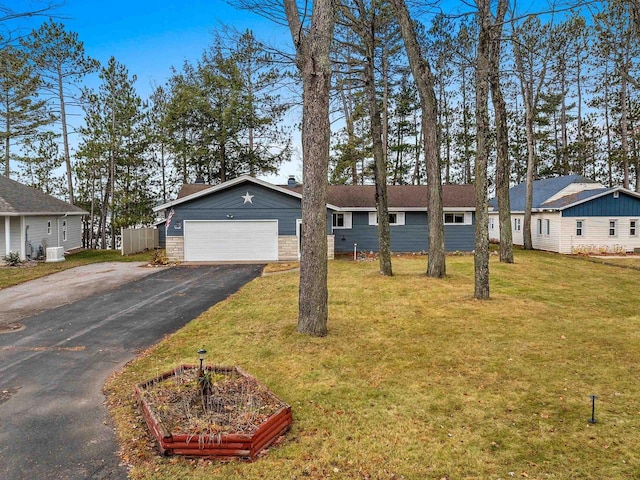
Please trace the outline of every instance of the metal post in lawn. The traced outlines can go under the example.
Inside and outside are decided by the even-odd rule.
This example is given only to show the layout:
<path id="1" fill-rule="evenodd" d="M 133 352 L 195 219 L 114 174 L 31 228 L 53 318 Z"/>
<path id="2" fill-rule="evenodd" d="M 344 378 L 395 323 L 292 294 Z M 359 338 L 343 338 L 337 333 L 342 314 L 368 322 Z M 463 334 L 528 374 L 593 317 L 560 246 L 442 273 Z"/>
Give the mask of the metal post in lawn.
<path id="1" fill-rule="evenodd" d="M 590 397 L 592 401 L 592 414 L 590 420 L 589 418 L 589 422 L 593 424 L 597 423 L 597 421 L 595 418 L 595 401 L 598 397 L 595 395 L 590 395 Z"/>

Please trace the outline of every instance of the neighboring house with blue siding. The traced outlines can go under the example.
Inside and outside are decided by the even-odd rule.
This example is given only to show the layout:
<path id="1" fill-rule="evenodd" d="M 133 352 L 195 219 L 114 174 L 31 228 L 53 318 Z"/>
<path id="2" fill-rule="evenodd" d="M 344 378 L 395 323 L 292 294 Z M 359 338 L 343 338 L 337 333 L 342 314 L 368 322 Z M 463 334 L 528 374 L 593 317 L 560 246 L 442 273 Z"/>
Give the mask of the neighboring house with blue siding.
<path id="1" fill-rule="evenodd" d="M 532 234 L 533 248 L 566 254 L 585 253 L 621 253 L 637 251 L 640 247 L 640 194 L 620 187 L 608 188 L 599 183 L 578 175 L 571 175 L 554 178 L 533 181 Z M 524 213 L 526 185 L 522 183 L 510 189 L 511 213 L 511 224 L 514 244 L 523 245 Z M 489 235 L 492 240 L 500 240 L 497 205 L 494 198 L 491 203 L 494 209 L 489 215 Z"/>
<path id="2" fill-rule="evenodd" d="M 22 260 L 39 256 L 40 252 L 46 253 L 46 247 L 63 247 L 65 251 L 73 250 L 82 246 L 82 228 L 81 217 L 89 213 L 80 208 L 56 198 L 41 191 L 0 175 L 0 254 L 4 256 L 12 252 L 18 252 Z"/>
<path id="3" fill-rule="evenodd" d="M 300 254 L 301 212 L 302 187 L 292 181 L 286 186 L 278 186 L 246 175 L 218 185 L 192 184 L 184 185 L 177 199 L 154 208 L 155 212 L 164 212 L 166 220 L 158 224 L 161 247 L 165 246 L 169 259 L 180 261 L 254 261 L 297 260 Z M 328 256 L 333 259 L 334 253 L 352 252 L 356 243 L 358 251 L 378 251 L 374 186 L 358 186 L 332 185 L 328 187 L 327 220 Z M 391 247 L 394 252 L 417 252 L 428 250 L 427 186 L 388 186 L 391 227 Z M 474 197 L 473 186 L 443 186 L 443 200 L 445 208 L 445 246 L 448 251 L 472 251 L 474 240 Z"/>

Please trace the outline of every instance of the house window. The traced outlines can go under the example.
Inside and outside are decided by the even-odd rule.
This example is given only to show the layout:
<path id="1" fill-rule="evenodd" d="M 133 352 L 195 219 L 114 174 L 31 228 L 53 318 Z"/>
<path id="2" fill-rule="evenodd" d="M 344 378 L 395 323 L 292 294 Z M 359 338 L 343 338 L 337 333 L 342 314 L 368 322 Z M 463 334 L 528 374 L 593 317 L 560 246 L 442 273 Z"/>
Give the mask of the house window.
<path id="1" fill-rule="evenodd" d="M 520 231 L 521 229 L 521 219 L 519 218 L 514 218 L 514 231 Z"/>
<path id="2" fill-rule="evenodd" d="M 352 218 L 351 213 L 333 213 L 332 218 L 332 225 L 334 229 L 347 229 L 352 228 Z"/>
<path id="3" fill-rule="evenodd" d="M 537 219 L 537 233 L 538 235 L 542 235 L 542 219 Z"/>
<path id="4" fill-rule="evenodd" d="M 617 236 L 617 220 L 610 220 L 609 223 L 609 236 Z"/>
<path id="5" fill-rule="evenodd" d="M 464 224 L 465 222 L 464 213 L 445 213 L 444 216 L 444 223 L 447 224 Z"/>
<path id="6" fill-rule="evenodd" d="M 63 220 L 62 225 L 62 233 L 63 241 L 66 242 L 67 240 L 67 225 L 66 220 Z"/>
<path id="7" fill-rule="evenodd" d="M 576 223 L 576 236 L 582 237 L 583 236 L 584 226 L 584 221 L 582 220 L 577 220 Z"/>
<path id="8" fill-rule="evenodd" d="M 489 222 L 489 228 L 490 230 L 494 230 L 495 225 L 494 224 L 494 220 L 496 220 L 492 217 L 490 217 Z"/>
<path id="9" fill-rule="evenodd" d="M 637 236 L 637 224 L 638 220 L 633 219 L 635 220 L 630 220 L 630 226 L 629 235 L 632 236 Z"/>
<path id="10" fill-rule="evenodd" d="M 548 236 L 550 235 L 550 221 L 549 219 L 545 219 L 545 235 Z"/>
<path id="11" fill-rule="evenodd" d="M 47 224 L 47 234 L 50 235 L 51 235 L 51 221 L 48 221 Z"/>
<path id="12" fill-rule="evenodd" d="M 472 225 L 472 212 L 446 212 L 443 216 L 443 220 L 445 225 Z"/>
<path id="13" fill-rule="evenodd" d="M 405 225 L 405 212 L 393 212 L 389 214 L 389 222 L 390 226 Z M 378 218 L 376 212 L 369 212 L 369 225 L 378 225 Z"/>

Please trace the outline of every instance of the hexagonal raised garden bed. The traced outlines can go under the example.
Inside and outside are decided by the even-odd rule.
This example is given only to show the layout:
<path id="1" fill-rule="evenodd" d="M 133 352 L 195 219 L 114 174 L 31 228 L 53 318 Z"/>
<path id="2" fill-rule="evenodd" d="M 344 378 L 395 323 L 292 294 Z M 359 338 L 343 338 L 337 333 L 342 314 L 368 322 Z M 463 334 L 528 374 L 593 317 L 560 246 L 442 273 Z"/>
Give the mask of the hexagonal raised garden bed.
<path id="1" fill-rule="evenodd" d="M 278 398 L 253 377 L 238 367 L 206 366 L 202 373 L 197 366 L 183 365 L 135 387 L 145 420 L 163 455 L 181 455 L 222 459 L 237 458 L 254 460 L 258 454 L 288 430 L 292 423 L 291 407 Z"/>

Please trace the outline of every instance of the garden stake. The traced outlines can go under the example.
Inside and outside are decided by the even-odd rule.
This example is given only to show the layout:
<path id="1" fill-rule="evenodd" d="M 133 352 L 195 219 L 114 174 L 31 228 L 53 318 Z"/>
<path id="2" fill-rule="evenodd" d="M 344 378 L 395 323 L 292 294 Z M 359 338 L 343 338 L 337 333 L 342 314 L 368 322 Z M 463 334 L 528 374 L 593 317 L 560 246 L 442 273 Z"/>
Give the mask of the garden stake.
<path id="1" fill-rule="evenodd" d="M 595 401 L 598 397 L 595 395 L 590 395 L 590 397 L 592 401 L 592 414 L 590 419 L 589 420 L 590 423 L 594 424 L 597 422 L 595 418 Z"/>

